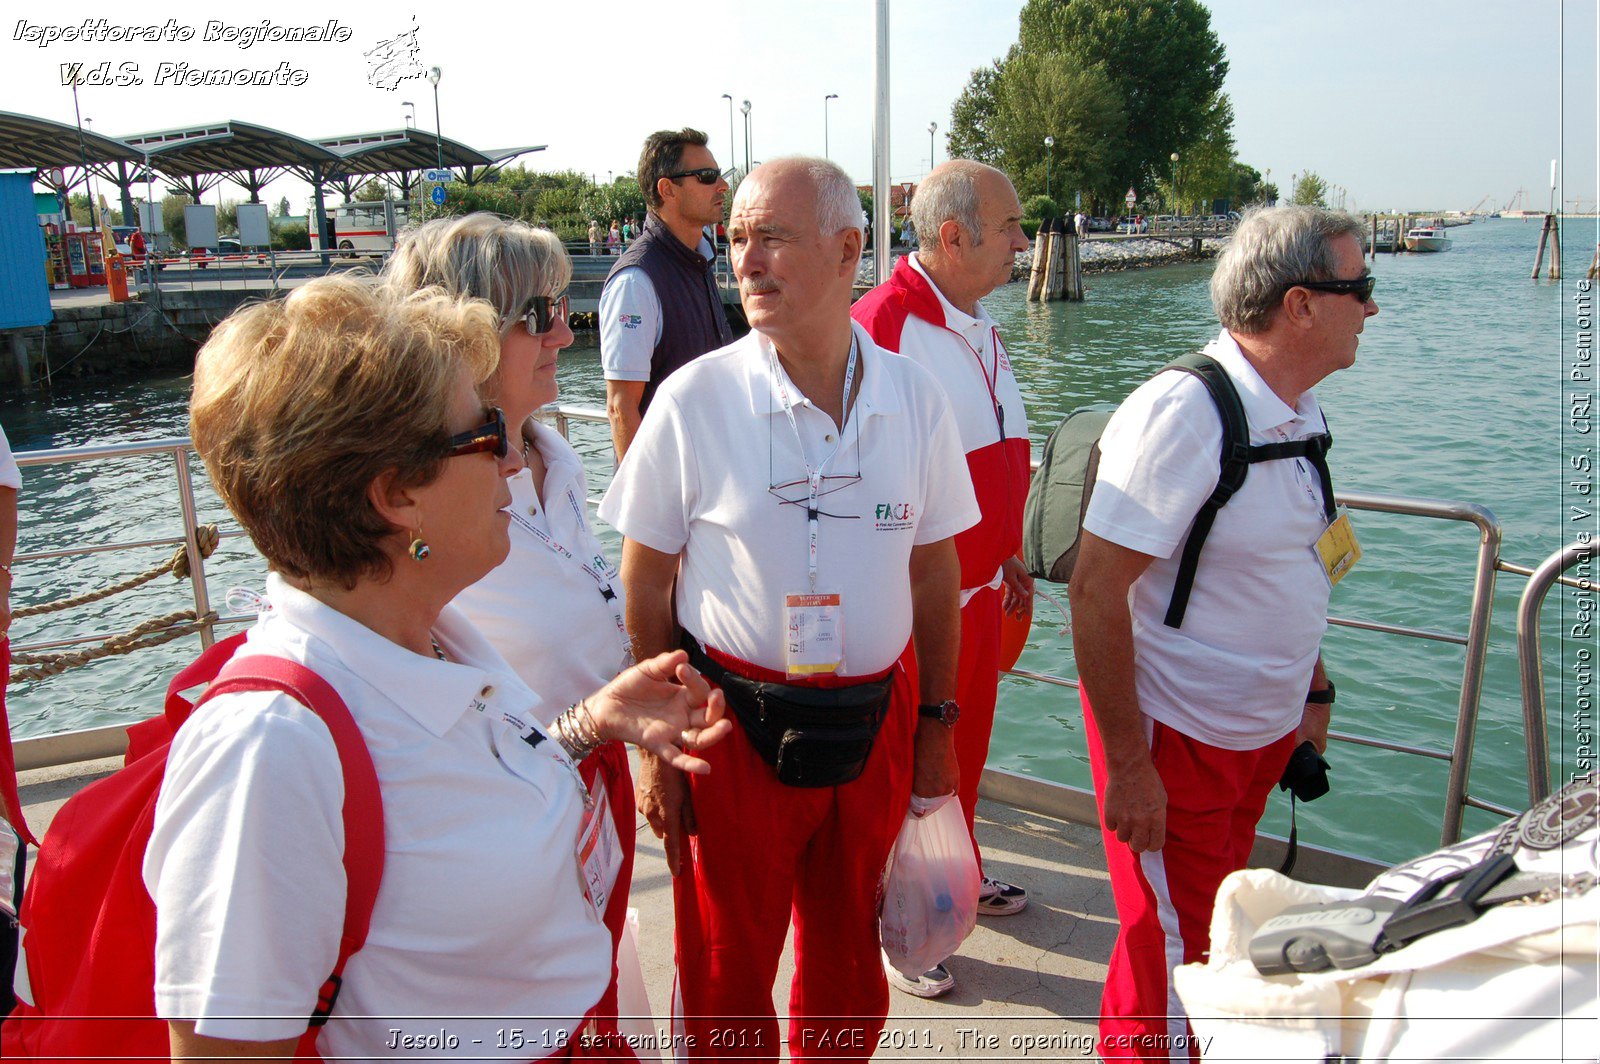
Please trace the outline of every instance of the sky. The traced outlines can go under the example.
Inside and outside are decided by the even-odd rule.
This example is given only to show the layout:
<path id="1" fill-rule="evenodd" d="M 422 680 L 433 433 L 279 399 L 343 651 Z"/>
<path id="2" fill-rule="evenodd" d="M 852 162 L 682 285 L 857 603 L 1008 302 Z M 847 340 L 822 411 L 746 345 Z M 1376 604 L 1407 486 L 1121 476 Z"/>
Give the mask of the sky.
<path id="1" fill-rule="evenodd" d="M 411 100 L 419 126 L 435 128 L 434 89 L 420 76 L 383 86 L 364 53 L 414 30 L 419 64 L 441 67 L 437 121 L 445 136 L 482 149 L 548 144 L 525 161 L 532 170 L 577 170 L 601 178 L 634 170 L 639 145 L 652 130 L 690 125 L 705 131 L 721 164 L 744 161 L 743 121 L 735 111 L 734 148 L 730 151 L 729 101 L 751 101 L 752 158 L 824 153 L 824 110 L 828 152 L 862 184 L 871 181 L 875 0 L 812 0 L 798 4 L 738 2 L 692 10 L 639 0 L 531 0 L 419 5 L 281 1 L 252 7 L 278 26 L 326 25 L 333 9 L 348 40 L 310 43 L 207 41 L 208 23 L 260 29 L 221 5 L 174 0 L 153 8 L 84 0 L 58 16 L 50 4 L 15 5 L 0 25 L 0 109 L 73 122 L 73 97 L 60 71 L 67 62 L 136 74 L 144 84 L 80 86 L 81 112 L 94 131 L 117 136 L 237 118 L 312 139 L 402 126 Z M 1213 28 L 1226 49 L 1238 155 L 1287 190 L 1290 176 L 1311 169 L 1342 190 L 1351 210 L 1503 208 L 1521 188 L 1534 208 L 1549 203 L 1551 159 L 1560 159 L 1561 196 L 1571 210 L 1597 209 L 1597 3 L 1586 0 L 1209 0 Z M 937 123 L 932 156 L 943 162 L 950 108 L 974 69 L 1000 56 L 1015 41 L 1022 0 L 901 0 L 890 5 L 891 181 L 917 180 L 930 168 L 929 122 Z M 40 41 L 51 30 L 98 18 L 116 26 L 174 25 L 194 31 L 191 41 Z M 298 72 L 299 85 L 212 87 L 171 83 L 170 66 Z M 269 185 L 265 199 L 289 196 L 299 212 L 309 189 L 291 177 Z M 245 196 L 226 183 L 207 200 Z M 156 84 L 159 65 L 169 63 L 169 84 Z"/>

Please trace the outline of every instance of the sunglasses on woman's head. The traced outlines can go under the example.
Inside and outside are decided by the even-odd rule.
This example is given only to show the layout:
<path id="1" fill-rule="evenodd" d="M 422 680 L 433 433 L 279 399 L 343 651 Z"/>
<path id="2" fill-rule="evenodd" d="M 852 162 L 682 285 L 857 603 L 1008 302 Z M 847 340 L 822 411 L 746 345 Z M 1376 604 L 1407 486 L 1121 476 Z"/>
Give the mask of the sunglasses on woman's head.
<path id="1" fill-rule="evenodd" d="M 569 297 L 565 294 L 556 297 L 542 296 L 534 296 L 522 319 L 529 334 L 537 335 L 549 333 L 558 321 L 567 321 L 569 311 Z"/>
<path id="2" fill-rule="evenodd" d="M 491 451 L 498 460 L 507 457 L 509 445 L 503 411 L 497 407 L 489 407 L 485 412 L 489 419 L 484 424 L 450 437 L 446 458 L 451 458 Z"/>

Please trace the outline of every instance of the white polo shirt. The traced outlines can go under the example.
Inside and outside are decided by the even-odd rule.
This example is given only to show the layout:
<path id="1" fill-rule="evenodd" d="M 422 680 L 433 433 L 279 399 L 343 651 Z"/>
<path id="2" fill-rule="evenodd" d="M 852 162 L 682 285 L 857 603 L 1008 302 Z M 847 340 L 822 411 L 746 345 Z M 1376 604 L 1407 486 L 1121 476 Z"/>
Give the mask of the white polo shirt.
<path id="1" fill-rule="evenodd" d="M 442 612 L 433 633 L 452 661 L 414 655 L 271 575 L 266 582 L 272 607 L 251 631 L 246 651 L 270 652 L 303 663 L 328 681 L 346 701 L 370 748 L 383 794 L 386 861 L 366 946 L 349 960 L 334 1013 L 317 1042 L 324 1059 L 392 1057 L 391 1030 L 424 1035 L 445 1028 L 460 1041 L 456 1057 L 490 1057 L 496 1029 L 521 1017 L 582 1017 L 610 981 L 611 937 L 582 894 L 574 850 L 583 808 L 575 771 L 552 739 L 530 747 L 500 714 L 532 715 L 539 701 L 453 607 Z M 335 746 L 320 718 L 288 696 L 263 692 L 221 696 L 200 708 L 173 743 L 142 874 L 157 908 L 155 1009 L 164 1018 L 198 1018 L 198 1034 L 263 1041 L 299 1035 L 334 962 L 344 914 L 342 774 Z M 404 1016 L 461 1017 L 407 1021 Z"/>
<path id="2" fill-rule="evenodd" d="M 708 644 L 768 670 L 785 670 L 784 607 L 786 595 L 809 592 L 805 468 L 799 442 L 780 399 L 770 341 L 754 332 L 677 370 L 662 386 L 601 506 L 600 516 L 633 540 L 663 553 L 684 555 L 675 594 L 679 621 Z M 851 323 L 860 351 L 858 396 L 843 431 L 799 392 L 778 367 L 811 462 L 823 462 L 817 591 L 843 594 L 843 675 L 872 675 L 886 670 L 909 642 L 912 618 L 908 567 L 912 547 L 947 539 L 975 523 L 979 515 L 948 401 L 938 381 L 911 360 L 878 349 L 859 325 Z"/>
<path id="3" fill-rule="evenodd" d="M 9 487 L 17 490 L 21 490 L 21 482 L 20 469 L 9 446 L 9 442 L 2 427 L 0 427 L 0 487 Z"/>
<path id="4" fill-rule="evenodd" d="M 1163 622 L 1192 519 L 1218 483 L 1222 422 L 1203 383 L 1188 374 L 1168 371 L 1143 384 L 1118 408 L 1102 436 L 1098 480 L 1082 526 L 1097 536 L 1156 559 L 1133 585 L 1130 598 L 1134 636 L 1136 692 L 1143 713 L 1207 744 L 1229 749 L 1254 749 L 1273 742 L 1297 727 L 1326 624 L 1329 584 L 1311 548 L 1325 526 L 1319 477 L 1307 459 L 1269 461 L 1251 466 L 1242 489 L 1219 512 L 1202 551 L 1182 628 L 1170 629 Z M 1287 442 L 1326 431 L 1316 397 L 1307 390 L 1292 409 L 1273 393 L 1225 329 L 1205 351 L 1225 368 L 1244 404 L 1251 444 Z"/>
<path id="5" fill-rule="evenodd" d="M 664 313 L 661 302 L 648 275 L 641 267 L 629 266 L 608 279 L 602 289 L 598 314 L 603 375 L 606 380 L 650 381 L 654 349 L 661 339 Z M 703 236 L 696 250 L 708 261 L 714 260 L 716 253 L 710 241 Z"/>
<path id="6" fill-rule="evenodd" d="M 456 597 L 454 603 L 543 702 L 538 717 L 547 726 L 569 705 L 596 691 L 632 662 L 620 620 L 625 616 L 622 583 L 616 566 L 606 555 L 587 518 L 587 478 L 579 455 L 555 429 L 532 420 L 527 431 L 546 465 L 542 506 L 527 467 L 509 480 L 513 517 L 509 530 L 510 550 L 506 561 Z M 593 573 L 601 576 L 614 597 L 607 601 Z"/>
<path id="7" fill-rule="evenodd" d="M 964 449 L 968 454 L 999 442 L 1000 428 L 995 406 L 1003 410 L 1005 436 L 1009 439 L 1028 439 L 1027 417 L 1009 355 L 998 334 L 997 325 L 980 302 L 976 318 L 951 304 L 923 268 L 916 253 L 908 260 L 938 300 L 945 317 L 944 329 L 910 313 L 901 332 L 899 354 L 911 357 L 933 373 L 948 393 Z"/>

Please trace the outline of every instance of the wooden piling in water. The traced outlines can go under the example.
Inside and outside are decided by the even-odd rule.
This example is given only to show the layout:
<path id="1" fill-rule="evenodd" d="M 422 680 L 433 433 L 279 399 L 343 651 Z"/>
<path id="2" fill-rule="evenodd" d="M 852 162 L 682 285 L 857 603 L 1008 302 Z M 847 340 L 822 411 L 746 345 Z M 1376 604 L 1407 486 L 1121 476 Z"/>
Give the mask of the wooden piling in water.
<path id="1" fill-rule="evenodd" d="M 1026 294 L 1026 301 L 1035 302 L 1040 300 L 1043 284 L 1048 220 L 1041 222 L 1035 236 L 1032 264 L 1030 270 Z"/>
<path id="2" fill-rule="evenodd" d="M 1551 231 L 1552 252 L 1548 277 L 1553 280 L 1560 280 L 1562 276 L 1562 258 L 1560 242 L 1560 231 L 1559 222 L 1556 215 L 1547 215 L 1547 223 Z"/>
<path id="3" fill-rule="evenodd" d="M 1378 237 L 1378 217 L 1376 213 L 1371 216 L 1371 242 L 1369 246 L 1369 262 L 1374 262 L 1377 253 Z"/>
<path id="4" fill-rule="evenodd" d="M 1052 252 L 1049 266 L 1050 272 L 1047 279 L 1048 298 L 1053 301 L 1061 301 L 1065 295 L 1065 284 L 1067 245 L 1068 238 L 1063 224 L 1058 219 L 1054 224 L 1054 230 L 1052 236 Z"/>
<path id="5" fill-rule="evenodd" d="M 1545 215 L 1544 223 L 1541 229 L 1540 237 L 1531 279 L 1538 279 L 1551 229 L 1552 215 Z"/>
<path id="6" fill-rule="evenodd" d="M 1597 245 L 1595 253 L 1587 272 L 1588 279 L 1600 279 L 1600 245 Z"/>
<path id="7" fill-rule="evenodd" d="M 1075 228 L 1069 225 L 1069 234 L 1067 238 L 1068 253 L 1067 258 L 1066 287 L 1064 294 L 1065 300 L 1077 302 L 1082 301 L 1084 297 L 1080 248 L 1080 244 Z"/>

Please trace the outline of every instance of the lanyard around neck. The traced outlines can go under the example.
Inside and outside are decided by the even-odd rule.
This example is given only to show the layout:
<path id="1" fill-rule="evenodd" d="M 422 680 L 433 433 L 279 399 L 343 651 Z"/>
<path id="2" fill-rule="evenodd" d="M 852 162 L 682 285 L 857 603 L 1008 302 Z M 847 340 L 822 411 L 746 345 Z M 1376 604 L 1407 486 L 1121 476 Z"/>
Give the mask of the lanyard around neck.
<path id="1" fill-rule="evenodd" d="M 579 560 L 572 551 L 558 541 L 545 530 L 540 528 L 519 508 L 514 507 L 509 511 L 514 520 L 552 552 L 569 561 L 574 562 L 593 580 L 613 619 L 624 651 L 631 652 L 631 640 L 627 632 L 625 620 L 618 595 L 596 559 L 589 561 Z M 584 516 L 582 506 L 569 485 L 564 493 L 578 521 L 578 528 L 583 528 Z"/>
<path id="2" fill-rule="evenodd" d="M 798 427 L 784 374 L 778 361 L 775 347 L 769 350 L 770 370 L 777 385 L 782 406 L 795 437 L 805 471 L 808 487 L 807 519 L 808 523 L 808 577 L 811 591 L 815 593 L 818 570 L 819 538 L 819 518 L 818 501 L 821 491 L 824 468 L 838 450 L 838 445 L 828 456 L 821 459 L 815 467 L 811 464 L 805 443 Z M 849 421 L 849 402 L 858 360 L 858 343 L 853 331 L 844 381 L 841 415 L 844 424 Z M 842 423 L 838 428 L 838 440 L 842 443 L 844 433 Z"/>

